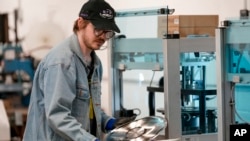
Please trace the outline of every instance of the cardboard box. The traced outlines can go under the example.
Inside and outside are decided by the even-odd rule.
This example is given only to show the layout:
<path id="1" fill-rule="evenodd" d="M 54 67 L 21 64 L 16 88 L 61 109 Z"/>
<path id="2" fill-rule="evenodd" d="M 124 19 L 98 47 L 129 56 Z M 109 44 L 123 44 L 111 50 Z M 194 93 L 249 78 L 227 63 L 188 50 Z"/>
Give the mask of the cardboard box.
<path id="1" fill-rule="evenodd" d="M 218 15 L 168 15 L 168 25 L 169 27 L 173 26 L 184 27 L 202 27 L 218 26 Z"/>
<path id="2" fill-rule="evenodd" d="M 187 37 L 189 35 L 206 35 L 212 37 L 216 36 L 215 35 L 215 28 L 217 27 L 183 27 L 181 28 L 172 27 L 168 28 L 168 33 L 171 34 L 178 34 L 179 32 L 181 38 L 182 37 Z"/>
<path id="3" fill-rule="evenodd" d="M 215 36 L 215 30 L 218 26 L 218 22 L 219 18 L 218 15 L 168 15 L 168 19 L 167 21 L 167 16 L 158 16 L 158 37 L 161 38 L 162 38 L 164 34 L 180 34 L 180 37 L 186 37 L 189 35 L 202 35 L 206 34 L 209 36 Z M 168 33 L 167 31 L 168 29 Z"/>

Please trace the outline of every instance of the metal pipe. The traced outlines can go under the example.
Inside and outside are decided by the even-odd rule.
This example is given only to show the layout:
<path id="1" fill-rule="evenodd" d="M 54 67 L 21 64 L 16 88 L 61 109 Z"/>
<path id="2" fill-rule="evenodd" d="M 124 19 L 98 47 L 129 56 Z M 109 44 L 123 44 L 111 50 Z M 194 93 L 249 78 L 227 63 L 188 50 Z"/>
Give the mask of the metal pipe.
<path id="1" fill-rule="evenodd" d="M 163 8 L 150 10 L 146 10 L 134 11 L 118 12 L 116 12 L 116 17 L 125 17 L 138 16 L 142 16 L 157 15 L 164 15 L 173 14 L 175 10 L 173 9 L 168 9 L 168 6 L 167 8 Z"/>

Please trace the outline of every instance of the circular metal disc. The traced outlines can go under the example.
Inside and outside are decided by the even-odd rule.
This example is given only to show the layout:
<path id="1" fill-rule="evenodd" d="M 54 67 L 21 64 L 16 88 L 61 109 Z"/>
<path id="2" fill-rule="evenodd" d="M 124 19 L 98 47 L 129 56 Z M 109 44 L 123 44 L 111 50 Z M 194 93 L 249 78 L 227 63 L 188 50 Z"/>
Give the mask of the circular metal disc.
<path id="1" fill-rule="evenodd" d="M 167 123 L 165 119 L 161 117 L 155 116 L 149 116 L 151 117 L 147 117 L 133 121 L 117 128 L 116 128 L 110 132 L 107 136 L 107 141 L 128 141 L 132 140 L 145 141 L 153 139 L 158 135 L 160 131 L 161 131 L 166 127 Z"/>

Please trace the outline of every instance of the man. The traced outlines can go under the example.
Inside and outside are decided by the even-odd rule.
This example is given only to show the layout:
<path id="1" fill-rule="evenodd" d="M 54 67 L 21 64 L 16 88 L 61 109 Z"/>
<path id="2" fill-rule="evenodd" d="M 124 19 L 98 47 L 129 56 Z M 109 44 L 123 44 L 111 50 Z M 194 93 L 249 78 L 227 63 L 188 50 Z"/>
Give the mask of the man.
<path id="1" fill-rule="evenodd" d="M 101 108 L 101 92 L 102 66 L 100 60 L 95 53 L 104 43 L 106 41 L 114 36 L 115 32 L 121 32 L 114 21 L 115 11 L 108 3 L 103 0 L 90 0 L 81 7 L 78 19 L 75 21 L 73 29 L 74 34 L 52 49 L 48 55 L 42 60 L 37 68 L 33 83 L 26 128 L 25 131 L 23 140 L 26 141 L 78 141 L 98 141 L 101 137 L 101 131 L 105 132 L 114 129 L 115 119 L 105 114 Z"/>

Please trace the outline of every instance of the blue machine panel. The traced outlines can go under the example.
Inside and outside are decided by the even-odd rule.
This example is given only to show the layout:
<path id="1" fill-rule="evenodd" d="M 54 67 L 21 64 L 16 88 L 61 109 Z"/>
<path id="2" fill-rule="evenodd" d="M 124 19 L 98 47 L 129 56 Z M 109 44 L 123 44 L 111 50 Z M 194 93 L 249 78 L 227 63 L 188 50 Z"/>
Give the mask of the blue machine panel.
<path id="1" fill-rule="evenodd" d="M 250 120 L 250 112 L 248 107 L 250 106 L 249 102 L 250 94 L 249 95 L 250 87 L 250 20 L 248 19 L 239 19 L 237 20 L 229 20 L 228 22 L 228 26 L 226 27 L 225 44 L 226 66 L 227 81 L 234 82 L 236 82 L 235 87 L 235 88 L 231 90 L 234 91 L 231 95 L 232 97 L 234 93 L 235 99 L 235 106 L 236 122 L 242 123 L 249 122 Z"/>
<path id="2" fill-rule="evenodd" d="M 250 75 L 249 77 L 250 69 L 250 20 L 248 19 L 241 19 L 239 20 L 232 20 L 228 21 L 229 26 L 227 27 L 226 28 L 226 33 L 225 38 L 226 42 L 225 46 L 226 50 L 225 51 L 226 53 L 227 63 L 226 67 L 228 75 L 228 79 L 229 81 L 233 81 L 235 75 L 239 76 L 240 78 L 241 83 L 250 83 Z"/>

